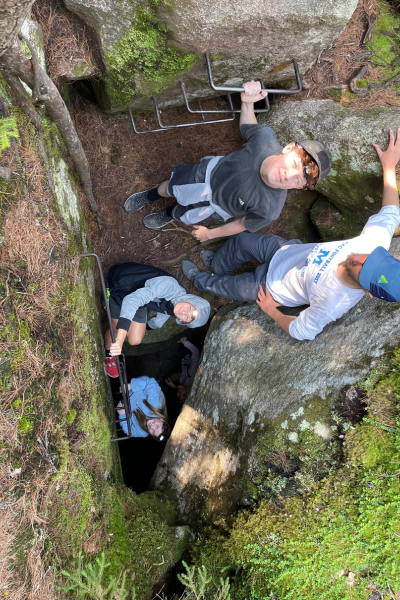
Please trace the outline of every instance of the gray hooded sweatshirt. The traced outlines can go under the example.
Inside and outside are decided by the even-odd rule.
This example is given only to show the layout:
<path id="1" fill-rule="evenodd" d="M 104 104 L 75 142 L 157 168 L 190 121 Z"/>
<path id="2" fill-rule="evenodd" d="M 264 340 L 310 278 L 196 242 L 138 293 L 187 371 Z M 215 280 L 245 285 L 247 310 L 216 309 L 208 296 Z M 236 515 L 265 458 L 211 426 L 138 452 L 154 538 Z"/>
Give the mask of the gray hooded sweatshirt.
<path id="1" fill-rule="evenodd" d="M 178 302 L 187 302 L 193 305 L 199 312 L 198 316 L 191 322 L 187 324 L 182 322 L 177 318 L 176 320 L 177 324 L 186 326 L 192 328 L 199 327 L 205 324 L 208 320 L 210 312 L 210 305 L 208 301 L 198 296 L 187 294 L 185 289 L 172 277 L 165 276 L 161 276 L 147 280 L 144 287 L 124 297 L 117 327 L 123 329 L 128 330 L 131 322 L 137 310 L 141 307 L 152 301 L 158 301 L 162 298 L 171 302 L 175 307 Z M 157 316 L 148 321 L 149 326 L 153 329 L 161 328 L 168 319 L 170 315 L 157 312 Z"/>

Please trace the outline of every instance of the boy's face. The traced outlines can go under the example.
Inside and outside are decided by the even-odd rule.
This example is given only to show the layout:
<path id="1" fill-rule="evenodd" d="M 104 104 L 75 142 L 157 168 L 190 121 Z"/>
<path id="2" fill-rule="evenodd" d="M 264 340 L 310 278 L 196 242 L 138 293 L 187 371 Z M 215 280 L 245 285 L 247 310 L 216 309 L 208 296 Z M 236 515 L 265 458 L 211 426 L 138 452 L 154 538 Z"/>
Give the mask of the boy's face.
<path id="1" fill-rule="evenodd" d="M 267 168 L 266 176 L 270 187 L 281 189 L 300 189 L 304 187 L 307 182 L 304 176 L 304 166 L 300 158 L 293 150 L 296 144 L 293 141 L 282 150 L 282 154 L 273 156 L 272 155 L 270 163 Z"/>

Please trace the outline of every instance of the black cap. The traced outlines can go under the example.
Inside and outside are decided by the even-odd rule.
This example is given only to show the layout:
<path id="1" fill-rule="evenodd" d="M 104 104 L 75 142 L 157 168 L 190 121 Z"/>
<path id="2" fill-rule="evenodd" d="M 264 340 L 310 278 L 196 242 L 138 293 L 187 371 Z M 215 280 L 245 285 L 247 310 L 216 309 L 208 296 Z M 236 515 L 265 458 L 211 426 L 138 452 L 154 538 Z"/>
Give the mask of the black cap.
<path id="1" fill-rule="evenodd" d="M 297 143 L 313 158 L 319 169 L 318 181 L 322 181 L 325 177 L 326 178 L 330 171 L 331 170 L 332 158 L 331 152 L 321 142 L 317 141 L 304 140 Z"/>

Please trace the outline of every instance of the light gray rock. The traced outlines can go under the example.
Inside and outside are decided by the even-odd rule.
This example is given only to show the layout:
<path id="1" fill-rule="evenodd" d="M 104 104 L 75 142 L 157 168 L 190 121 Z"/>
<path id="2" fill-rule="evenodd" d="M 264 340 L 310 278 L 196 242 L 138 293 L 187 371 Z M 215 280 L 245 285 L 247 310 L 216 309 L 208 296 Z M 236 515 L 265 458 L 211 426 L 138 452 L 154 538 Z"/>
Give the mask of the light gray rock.
<path id="1" fill-rule="evenodd" d="M 306 100 L 298 103 L 288 100 L 275 105 L 269 114 L 259 116 L 258 121 L 272 127 L 283 145 L 293 141 L 300 141 L 304 139 L 318 139 L 327 145 L 334 157 L 330 175 L 317 186 L 317 190 L 323 194 L 338 208 L 345 218 L 341 220 L 335 218 L 334 232 L 335 239 L 344 239 L 358 235 L 370 215 L 378 211 L 381 205 L 383 188 L 382 169 L 376 152 L 372 144 L 377 143 L 385 150 L 388 144 L 390 129 L 396 130 L 400 125 L 400 110 L 380 108 L 357 110 L 345 108 L 330 100 Z"/>
<path id="2" fill-rule="evenodd" d="M 264 2 L 257 0 L 242 0 L 228 4 L 223 0 L 177 0 L 173 3 L 150 3 L 127 0 L 64 0 L 66 7 L 78 15 L 97 32 L 100 39 L 108 75 L 95 87 L 99 100 L 108 111 L 131 105 L 135 108 L 152 108 L 149 96 L 156 92 L 162 92 L 160 99 L 161 106 L 182 105 L 183 101 L 178 81 L 184 77 L 190 97 L 199 96 L 204 97 L 214 95 L 209 88 L 203 53 L 209 51 L 213 56 L 214 77 L 217 83 L 238 86 L 247 79 L 263 77 L 267 84 L 294 79 L 291 58 L 298 58 L 301 74 L 308 69 L 323 49 L 329 46 L 343 30 L 357 6 L 357 0 L 271 0 Z M 165 54 L 174 51 L 194 58 L 176 70 L 177 59 L 176 54 L 157 75 L 157 83 L 140 65 L 141 47 L 145 48 L 150 63 L 155 41 L 150 38 L 151 30 L 165 31 Z M 121 86 L 120 70 L 124 70 L 124 95 L 118 99 L 112 91 L 112 85 Z M 131 71 L 131 82 L 126 81 L 126 71 Z M 151 27 L 143 27 L 143 14 Z M 124 48 L 117 44 L 124 38 Z M 116 51 L 119 55 L 115 61 L 112 56 Z"/>
<path id="3" fill-rule="evenodd" d="M 309 489 L 312 478 L 323 476 L 335 465 L 340 456 L 339 434 L 346 429 L 335 410 L 348 389 L 351 396 L 357 395 L 356 384 L 389 369 L 390 350 L 397 345 L 400 333 L 400 303 L 391 304 L 365 297 L 361 302 L 339 320 L 329 325 L 312 341 L 298 341 L 290 337 L 256 306 L 244 306 L 217 314 L 212 323 L 189 397 L 181 413 L 153 478 L 154 487 L 174 496 L 178 501 L 181 518 L 195 528 L 218 515 L 225 516 L 238 507 L 267 492 L 271 495 Z M 316 454 L 322 460 L 314 475 L 307 467 L 307 461 L 314 460 Z M 400 259 L 400 237 L 392 242 L 391 252 Z M 315 450 L 307 455 L 307 447 Z"/>

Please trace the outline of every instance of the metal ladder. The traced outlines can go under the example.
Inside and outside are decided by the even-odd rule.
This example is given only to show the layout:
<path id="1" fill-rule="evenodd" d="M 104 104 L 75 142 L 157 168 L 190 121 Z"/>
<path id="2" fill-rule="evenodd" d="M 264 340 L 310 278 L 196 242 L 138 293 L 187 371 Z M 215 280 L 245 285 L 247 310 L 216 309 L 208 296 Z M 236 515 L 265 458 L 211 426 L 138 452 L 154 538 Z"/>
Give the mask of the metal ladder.
<path id="1" fill-rule="evenodd" d="M 122 361 L 119 356 L 115 357 L 117 365 L 119 378 L 121 385 L 122 401 L 125 411 L 125 417 L 116 420 L 114 400 L 110 393 L 110 399 L 111 411 L 113 418 L 113 423 L 114 429 L 117 433 L 117 437 L 111 439 L 112 442 L 116 442 L 126 440 L 132 438 L 131 423 L 131 418 L 132 414 L 131 407 L 129 400 L 125 355 L 121 353 Z M 107 315 L 112 341 L 114 343 L 115 339 L 108 299 L 107 292 L 102 271 L 100 260 L 97 254 L 93 253 L 84 253 L 79 255 L 79 258 L 90 257 L 94 257 L 97 263 L 99 269 L 100 279 Z M 118 437 L 117 423 L 122 423 L 120 422 L 127 421 L 128 436 Z"/>
<path id="2" fill-rule="evenodd" d="M 163 125 L 161 119 L 161 113 L 156 96 L 152 96 L 155 112 L 159 126 L 157 129 L 137 130 L 131 107 L 128 109 L 132 125 L 135 133 L 142 134 L 194 126 L 198 126 L 208 124 L 220 123 L 234 120 L 236 114 L 241 112 L 240 109 L 234 109 L 232 102 L 231 93 L 244 91 L 244 87 L 236 87 L 216 86 L 213 78 L 210 54 L 205 54 L 208 77 L 210 86 L 214 91 L 227 93 L 229 109 L 206 110 L 202 108 L 200 99 L 198 99 L 199 110 L 190 109 L 189 101 L 185 85 L 183 81 L 180 82 L 183 97 L 186 108 L 190 114 L 200 114 L 202 120 L 194 123 L 186 123 L 171 125 Z M 291 89 L 278 89 L 266 88 L 262 79 L 260 81 L 262 86 L 261 91 L 265 91 L 269 94 L 291 95 L 300 93 L 302 90 L 302 84 L 297 62 L 294 58 L 292 61 L 297 84 L 297 88 Z M 204 119 L 206 114 L 219 114 L 222 113 L 232 115 L 228 118 L 209 120 Z M 265 101 L 265 109 L 255 109 L 254 113 L 267 113 L 270 109 L 270 105 L 267 94 Z"/>

